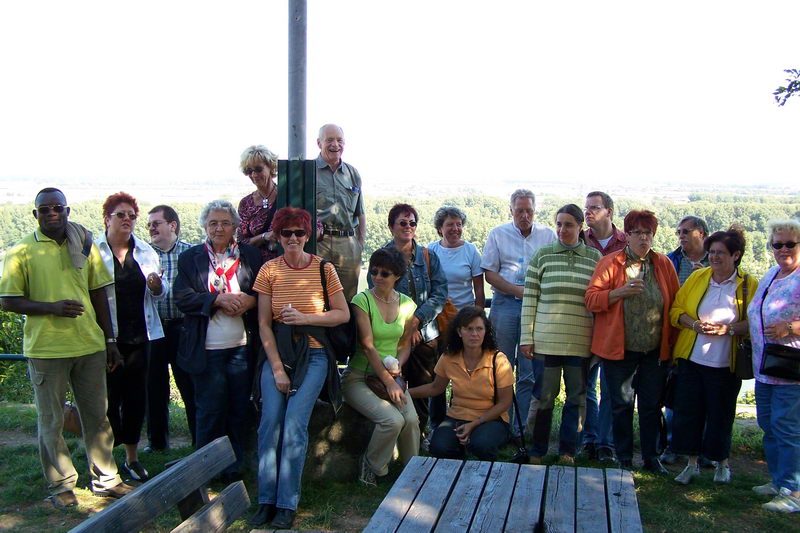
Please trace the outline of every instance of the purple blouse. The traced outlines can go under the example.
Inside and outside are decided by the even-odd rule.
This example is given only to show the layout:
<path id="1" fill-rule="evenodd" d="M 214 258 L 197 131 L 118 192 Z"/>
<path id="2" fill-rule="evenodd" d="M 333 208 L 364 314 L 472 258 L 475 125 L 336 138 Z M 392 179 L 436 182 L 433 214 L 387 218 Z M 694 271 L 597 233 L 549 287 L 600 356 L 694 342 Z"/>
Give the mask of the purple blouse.
<path id="1" fill-rule="evenodd" d="M 241 243 L 246 241 L 253 237 L 272 230 L 272 220 L 276 210 L 274 204 L 267 203 L 266 207 L 260 204 L 255 204 L 252 193 L 242 198 L 238 207 L 238 211 L 241 221 L 237 237 L 237 242 Z M 277 257 L 277 242 L 270 247 L 265 242 L 258 248 L 260 248 L 264 262 Z"/>

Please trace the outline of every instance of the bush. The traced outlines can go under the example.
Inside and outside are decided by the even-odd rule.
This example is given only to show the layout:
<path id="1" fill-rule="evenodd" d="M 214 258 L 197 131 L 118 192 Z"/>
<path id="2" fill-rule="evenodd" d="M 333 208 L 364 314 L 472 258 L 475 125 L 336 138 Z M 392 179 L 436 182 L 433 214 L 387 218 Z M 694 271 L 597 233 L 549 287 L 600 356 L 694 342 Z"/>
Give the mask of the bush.
<path id="1" fill-rule="evenodd" d="M 26 372 L 27 366 L 24 362 L 14 361 L 0 361 L 0 401 L 7 401 L 27 403 L 33 403 L 33 391 Z M 13 354 L 22 354 L 22 345 L 24 316 L 0 310 L 0 353 Z"/>

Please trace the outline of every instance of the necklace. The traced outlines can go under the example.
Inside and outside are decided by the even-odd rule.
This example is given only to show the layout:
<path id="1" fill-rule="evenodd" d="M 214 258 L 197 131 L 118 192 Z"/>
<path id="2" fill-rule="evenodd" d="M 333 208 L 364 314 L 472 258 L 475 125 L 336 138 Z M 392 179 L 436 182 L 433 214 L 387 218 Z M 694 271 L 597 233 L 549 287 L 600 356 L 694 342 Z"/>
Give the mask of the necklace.
<path id="1" fill-rule="evenodd" d="M 276 187 L 274 183 L 269 192 L 266 196 L 262 194 L 258 189 L 256 193 L 261 199 L 261 204 L 263 209 L 268 209 L 270 206 L 270 199 L 276 191 Z"/>
<path id="2" fill-rule="evenodd" d="M 382 302 L 387 304 L 391 304 L 396 303 L 399 299 L 399 293 L 393 289 L 392 291 L 393 295 L 388 299 L 383 298 L 377 294 L 374 288 L 371 288 L 371 292 L 375 298 Z"/>

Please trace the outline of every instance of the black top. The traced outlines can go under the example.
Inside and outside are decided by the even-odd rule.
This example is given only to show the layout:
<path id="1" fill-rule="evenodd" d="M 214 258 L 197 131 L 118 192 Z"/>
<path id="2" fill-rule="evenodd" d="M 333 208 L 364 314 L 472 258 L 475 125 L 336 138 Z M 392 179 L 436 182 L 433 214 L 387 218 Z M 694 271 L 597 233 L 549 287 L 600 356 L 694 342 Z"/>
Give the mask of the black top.
<path id="1" fill-rule="evenodd" d="M 118 341 L 122 343 L 137 344 L 146 342 L 148 338 L 144 313 L 144 298 L 146 287 L 146 279 L 133 255 L 133 251 L 135 244 L 132 236 L 122 265 L 114 255 L 114 272 L 118 334 Z"/>

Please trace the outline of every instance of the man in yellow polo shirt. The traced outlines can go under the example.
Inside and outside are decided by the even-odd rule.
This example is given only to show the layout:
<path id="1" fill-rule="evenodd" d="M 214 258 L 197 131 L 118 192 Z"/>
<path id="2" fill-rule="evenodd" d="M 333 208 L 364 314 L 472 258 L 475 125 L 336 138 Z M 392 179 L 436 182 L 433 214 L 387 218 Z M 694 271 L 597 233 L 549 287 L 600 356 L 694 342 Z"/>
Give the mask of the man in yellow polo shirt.
<path id="1" fill-rule="evenodd" d="M 63 193 L 59 189 L 45 188 L 36 195 L 34 215 L 40 227 L 16 244 L 6 256 L 0 286 L 0 299 L 5 310 L 27 315 L 24 330 L 23 351 L 28 360 L 29 372 L 34 387 L 37 416 L 40 457 L 51 495 L 48 499 L 59 509 L 75 505 L 78 501 L 73 491 L 78 478 L 63 436 L 63 407 L 68 387 L 72 390 L 79 410 L 91 481 L 91 490 L 95 495 L 117 498 L 124 496 L 134 488 L 122 482 L 112 455 L 113 435 L 107 416 L 106 370 L 116 368 L 122 360 L 114 338 L 104 287 L 112 284 L 113 280 L 88 232 L 80 225 L 68 223 L 69 208 Z"/>

